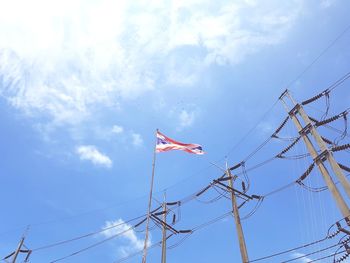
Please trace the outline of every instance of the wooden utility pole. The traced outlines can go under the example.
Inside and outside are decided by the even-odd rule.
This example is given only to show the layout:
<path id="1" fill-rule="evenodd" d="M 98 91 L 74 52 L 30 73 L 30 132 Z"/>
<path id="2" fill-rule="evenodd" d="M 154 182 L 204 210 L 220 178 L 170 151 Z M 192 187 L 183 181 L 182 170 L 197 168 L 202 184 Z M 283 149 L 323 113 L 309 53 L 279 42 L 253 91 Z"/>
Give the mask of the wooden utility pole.
<path id="1" fill-rule="evenodd" d="M 234 217 L 235 221 L 238 238 L 242 262 L 245 263 L 249 262 L 249 260 L 246 245 L 243 231 L 242 227 L 238 208 L 236 198 L 234 191 L 231 190 L 231 197 L 233 212 Z M 229 169 L 226 169 L 226 174 L 229 179 L 228 181 L 229 183 L 229 187 L 234 190 L 233 185 L 233 178 L 231 173 Z"/>
<path id="2" fill-rule="evenodd" d="M 164 224 L 162 224 L 162 252 L 161 263 L 166 263 L 166 239 L 167 241 L 166 232 L 167 230 L 166 225 L 167 211 L 166 196 L 166 192 L 164 192 L 163 209 L 163 220 Z"/>
<path id="3" fill-rule="evenodd" d="M 324 163 L 325 160 L 328 160 L 330 164 L 332 169 L 337 176 L 340 182 L 344 188 L 349 198 L 350 196 L 350 185 L 341 170 L 338 164 L 335 160 L 332 154 L 328 149 L 325 143 L 319 134 L 316 128 L 312 123 L 301 104 L 296 103 L 296 102 L 291 95 L 287 89 L 280 97 L 280 101 L 281 100 L 286 110 L 290 117 L 293 121 L 300 135 L 303 139 L 311 156 L 316 164 L 322 175 L 339 208 L 341 212 L 344 217 L 348 217 L 350 214 L 350 210 L 347 204 L 333 181 Z M 321 154 L 318 154 L 317 150 L 310 139 L 309 134 L 313 136 L 320 149 Z M 288 107 L 287 103 L 283 100 L 286 96 L 289 98 L 293 105 L 291 111 Z M 300 115 L 303 120 L 305 124 L 304 128 L 296 115 Z"/>

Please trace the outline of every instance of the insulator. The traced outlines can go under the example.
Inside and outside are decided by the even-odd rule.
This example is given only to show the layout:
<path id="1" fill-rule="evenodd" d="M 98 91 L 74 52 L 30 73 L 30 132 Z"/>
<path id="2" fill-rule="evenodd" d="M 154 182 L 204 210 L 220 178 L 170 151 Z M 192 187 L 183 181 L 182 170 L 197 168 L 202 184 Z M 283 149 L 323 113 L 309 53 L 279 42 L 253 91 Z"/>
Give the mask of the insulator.
<path id="1" fill-rule="evenodd" d="M 350 172 L 350 168 L 346 166 L 339 163 L 338 162 L 339 167 L 344 170 L 348 172 Z"/>
<path id="2" fill-rule="evenodd" d="M 176 214 L 174 214 L 172 220 L 172 224 L 173 226 L 176 222 Z"/>
<path id="3" fill-rule="evenodd" d="M 316 125 L 317 127 L 320 126 L 327 124 L 336 120 L 340 118 L 341 117 L 342 117 L 346 116 L 347 112 L 345 112 L 347 111 L 343 112 L 330 118 L 326 119 L 325 120 L 316 122 Z"/>
<path id="4" fill-rule="evenodd" d="M 289 116 L 287 116 L 283 122 L 281 124 L 276 130 L 271 137 L 277 138 L 277 135 L 282 129 L 286 124 L 289 118 Z"/>
<path id="5" fill-rule="evenodd" d="M 322 136 L 323 137 L 321 137 L 324 142 L 331 145 L 334 143 L 332 141 Z"/>
<path id="6" fill-rule="evenodd" d="M 178 232 L 183 234 L 184 233 L 191 233 L 194 231 L 190 230 L 179 230 Z"/>
<path id="7" fill-rule="evenodd" d="M 246 187 L 244 182 L 242 182 L 242 189 L 244 193 L 246 191 Z"/>
<path id="8" fill-rule="evenodd" d="M 180 202 L 178 201 L 174 202 L 167 202 L 166 205 L 169 206 L 176 205 Z"/>
<path id="9" fill-rule="evenodd" d="M 210 185 L 206 187 L 196 194 L 196 198 L 197 197 L 201 195 L 208 190 L 211 186 L 212 185 Z"/>
<path id="10" fill-rule="evenodd" d="M 329 93 L 328 89 L 315 96 L 307 100 L 306 100 L 301 103 L 302 105 L 306 105 L 315 101 L 319 99 Z"/>
<path id="11" fill-rule="evenodd" d="M 317 122 L 319 121 L 314 118 L 310 116 L 309 117 L 309 118 L 312 122 L 317 123 L 319 123 Z"/>
<path id="12" fill-rule="evenodd" d="M 297 181 L 299 183 L 305 179 L 306 179 L 307 176 L 310 175 L 310 174 L 312 171 L 315 165 L 315 163 L 312 163 L 309 167 Z"/>
<path id="13" fill-rule="evenodd" d="M 239 163 L 235 165 L 228 169 L 231 171 L 236 169 L 240 167 L 241 165 L 242 167 L 243 162 Z"/>
<path id="14" fill-rule="evenodd" d="M 350 144 L 346 144 L 344 145 L 336 146 L 332 147 L 332 151 L 335 152 L 344 150 L 350 148 Z"/>
<path id="15" fill-rule="evenodd" d="M 338 229 L 333 233 L 328 235 L 327 238 L 331 239 L 332 238 L 333 238 L 339 234 L 340 232 L 340 230 Z"/>
<path id="16" fill-rule="evenodd" d="M 148 219 L 146 218 L 144 219 L 134 226 L 134 228 L 136 228 L 142 224 Z"/>
<path id="17" fill-rule="evenodd" d="M 296 144 L 300 139 L 302 137 L 298 137 L 296 140 L 295 139 L 293 143 L 292 143 L 278 154 L 275 156 L 278 158 L 283 158 L 283 154 L 284 154 L 289 151 L 292 147 L 296 145 Z"/>

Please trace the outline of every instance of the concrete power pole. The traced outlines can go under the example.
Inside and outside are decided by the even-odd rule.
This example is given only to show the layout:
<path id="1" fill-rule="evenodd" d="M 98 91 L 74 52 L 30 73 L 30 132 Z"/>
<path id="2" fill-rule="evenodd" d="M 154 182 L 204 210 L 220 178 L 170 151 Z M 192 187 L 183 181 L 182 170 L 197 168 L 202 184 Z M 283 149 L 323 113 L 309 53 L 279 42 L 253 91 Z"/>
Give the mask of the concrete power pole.
<path id="1" fill-rule="evenodd" d="M 231 190 L 231 198 L 233 211 L 235 222 L 238 238 L 240 250 L 242 261 L 244 263 L 248 263 L 249 261 L 246 245 L 243 231 L 242 227 L 238 208 L 236 198 L 234 191 Z M 231 173 L 229 169 L 226 169 L 226 174 L 229 179 L 228 181 L 229 183 L 229 187 L 234 190 L 233 185 L 233 178 Z"/>
<path id="2" fill-rule="evenodd" d="M 17 258 L 20 253 L 24 253 L 27 254 L 25 259 L 24 262 L 28 262 L 30 256 L 32 252 L 32 250 L 26 249 L 22 249 L 22 247 L 25 247 L 24 243 L 26 234 L 29 228 L 29 226 L 27 229 L 20 240 L 16 249 L 16 250 L 4 258 L 4 260 L 10 259 L 11 257 L 11 263 L 16 263 Z"/>
<path id="3" fill-rule="evenodd" d="M 20 253 L 22 247 L 25 239 L 25 237 L 23 236 L 20 241 L 16 250 L 14 253 L 13 257 L 11 261 L 13 263 L 15 263 L 19 253 Z"/>
<path id="4" fill-rule="evenodd" d="M 166 233 L 167 232 L 166 225 L 167 209 L 166 198 L 166 194 L 164 191 L 163 209 L 163 220 L 164 224 L 162 224 L 162 252 L 161 263 L 166 263 L 166 242 L 167 238 Z"/>
<path id="5" fill-rule="evenodd" d="M 350 210 L 347 204 L 333 181 L 324 163 L 327 159 L 333 171 L 336 175 L 348 196 L 350 199 L 350 185 L 338 164 L 335 160 L 333 156 L 332 152 L 330 152 L 325 143 L 319 134 L 316 128 L 312 123 L 305 111 L 302 105 L 296 102 L 291 95 L 287 89 L 280 97 L 284 107 L 295 125 L 300 135 L 304 141 L 309 152 L 314 161 L 321 173 L 324 179 L 326 184 L 329 189 L 339 208 L 344 218 L 350 216 Z M 309 137 L 310 133 L 315 140 L 320 150 L 320 155 L 314 145 Z M 287 103 L 284 101 L 285 97 L 289 99 L 293 106 L 294 107 L 290 110 Z M 298 114 L 300 116 L 305 124 L 304 128 L 298 118 Z"/>

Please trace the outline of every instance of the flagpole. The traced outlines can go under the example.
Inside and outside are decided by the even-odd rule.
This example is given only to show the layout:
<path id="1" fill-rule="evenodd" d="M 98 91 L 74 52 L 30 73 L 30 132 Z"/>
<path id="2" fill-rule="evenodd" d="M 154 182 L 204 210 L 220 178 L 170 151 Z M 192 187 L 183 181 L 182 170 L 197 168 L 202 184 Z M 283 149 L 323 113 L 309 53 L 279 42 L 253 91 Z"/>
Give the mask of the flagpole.
<path id="1" fill-rule="evenodd" d="M 146 229 L 144 245 L 143 252 L 142 263 L 146 263 L 147 253 L 147 246 L 149 234 L 149 225 L 151 208 L 152 200 L 152 196 L 154 180 L 155 171 L 156 155 L 157 136 L 158 129 L 156 129 L 156 139 L 155 143 L 153 156 L 152 173 L 151 183 L 150 190 L 149 201 L 148 208 L 146 225 Z"/>

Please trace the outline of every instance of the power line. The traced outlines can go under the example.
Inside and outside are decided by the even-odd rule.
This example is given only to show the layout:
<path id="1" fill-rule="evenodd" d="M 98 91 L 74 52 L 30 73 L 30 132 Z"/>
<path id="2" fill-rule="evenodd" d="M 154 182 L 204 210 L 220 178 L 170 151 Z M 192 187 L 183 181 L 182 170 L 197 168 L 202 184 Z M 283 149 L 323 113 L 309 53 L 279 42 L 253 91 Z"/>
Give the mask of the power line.
<path id="1" fill-rule="evenodd" d="M 350 25 L 348 25 L 330 44 L 311 62 L 302 72 L 287 85 L 287 87 L 289 87 L 302 77 L 322 56 L 340 39 L 345 35 L 350 28 Z"/>
<path id="2" fill-rule="evenodd" d="M 302 249 L 321 243 L 334 237 L 340 233 L 338 232 L 337 232 L 333 234 L 329 234 L 329 229 L 328 232 L 327 236 L 321 239 L 308 243 L 289 249 L 279 252 L 266 256 L 249 261 L 249 263 L 260 261 L 268 259 L 285 254 L 298 250 Z M 318 253 L 337 246 L 341 244 L 339 243 L 336 244 L 317 251 L 311 253 L 306 255 L 301 256 L 303 257 L 298 257 L 290 260 L 284 261 L 282 262 L 284 263 L 296 260 L 304 257 L 310 255 Z M 331 227 L 334 226 L 333 224 Z M 345 242 L 349 242 L 349 239 L 348 241 Z"/>
<path id="3" fill-rule="evenodd" d="M 336 255 L 346 252 L 346 250 L 341 251 L 336 253 L 334 253 L 330 255 L 318 258 L 314 260 L 309 261 L 306 263 L 310 263 L 319 261 L 327 258 L 334 257 Z"/>
<path id="4" fill-rule="evenodd" d="M 99 234 L 108 230 L 125 225 L 131 222 L 139 219 L 146 216 L 147 215 L 143 215 L 137 217 L 118 224 L 113 225 L 102 229 L 97 231 L 92 232 L 80 236 L 65 240 L 57 242 L 47 245 L 42 246 L 37 248 L 32 249 L 32 251 L 37 251 L 47 249 L 58 246 L 63 245 L 67 243 L 73 242 L 84 238 Z M 145 220 L 143 218 L 143 220 L 141 222 Z"/>
<path id="5" fill-rule="evenodd" d="M 293 258 L 289 260 L 283 261 L 280 263 L 286 263 L 294 261 L 302 258 L 316 254 L 330 249 L 340 245 L 340 244 L 337 243 L 337 244 L 332 245 L 322 249 L 320 249 L 316 251 Z M 312 261 L 307 261 L 310 262 L 314 262 Z M 332 256 L 334 255 L 333 253 Z"/>
<path id="6" fill-rule="evenodd" d="M 100 245 L 109 241 L 115 238 L 124 234 L 129 231 L 133 230 L 144 222 L 145 222 L 144 218 L 143 220 L 136 224 L 126 229 L 111 236 L 98 242 L 94 243 L 93 244 L 83 248 L 68 255 L 54 260 L 50 261 L 50 263 L 53 263 L 61 261 L 65 259 L 69 258 L 86 251 Z"/>
<path id="7" fill-rule="evenodd" d="M 226 154 L 227 156 L 231 154 L 233 150 L 234 150 L 245 141 L 248 137 L 258 126 L 270 113 L 274 108 L 277 104 L 279 100 L 276 100 L 270 108 L 262 115 L 251 129 L 235 144 L 234 144 Z M 224 158 L 220 159 L 221 160 Z"/>
<path id="8" fill-rule="evenodd" d="M 185 236 L 185 237 L 175 244 L 168 247 L 168 249 L 171 249 L 176 247 L 196 231 L 197 231 L 215 223 L 219 221 L 232 214 L 232 210 L 228 212 L 223 214 L 217 217 L 199 225 L 191 229 L 189 234 Z M 137 255 L 142 253 L 143 250 L 139 250 L 127 256 L 117 260 L 112 263 L 119 263 L 127 260 Z M 150 249 L 155 248 L 155 247 L 160 245 L 162 242 L 160 241 L 148 247 L 148 249 Z M 171 235 L 166 238 L 168 239 L 174 235 L 172 233 Z"/>

